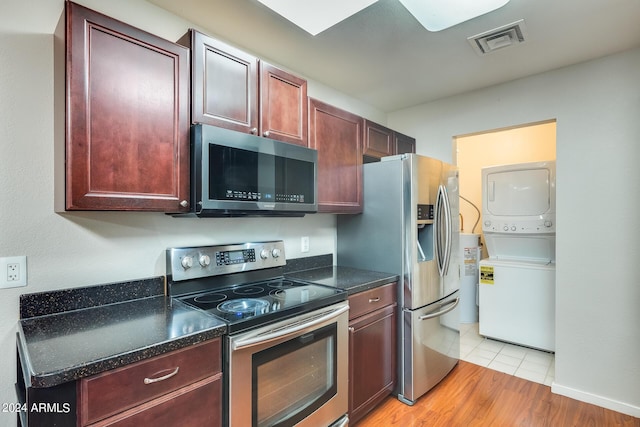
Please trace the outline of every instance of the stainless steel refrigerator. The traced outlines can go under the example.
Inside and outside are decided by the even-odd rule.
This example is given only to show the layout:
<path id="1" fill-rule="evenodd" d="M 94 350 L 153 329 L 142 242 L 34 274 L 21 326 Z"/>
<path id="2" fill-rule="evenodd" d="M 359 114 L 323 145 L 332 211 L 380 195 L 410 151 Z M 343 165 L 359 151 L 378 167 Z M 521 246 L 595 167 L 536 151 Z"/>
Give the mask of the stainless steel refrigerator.
<path id="1" fill-rule="evenodd" d="M 410 405 L 445 377 L 459 361 L 459 285 L 460 281 L 458 168 L 438 160 L 414 154 L 405 154 L 383 158 L 380 162 L 364 164 L 364 209 L 362 214 L 337 216 L 337 265 L 399 274 L 400 279 L 398 289 L 398 369 L 396 393 L 401 401 Z"/>

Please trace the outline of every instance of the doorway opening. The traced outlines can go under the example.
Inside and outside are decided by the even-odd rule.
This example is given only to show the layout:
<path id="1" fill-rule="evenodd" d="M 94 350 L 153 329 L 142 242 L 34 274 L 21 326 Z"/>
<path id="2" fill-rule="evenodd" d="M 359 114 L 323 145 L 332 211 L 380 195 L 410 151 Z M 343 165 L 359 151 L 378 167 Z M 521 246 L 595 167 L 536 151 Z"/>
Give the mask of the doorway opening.
<path id="1" fill-rule="evenodd" d="M 483 259 L 488 257 L 482 234 L 482 167 L 532 162 L 556 160 L 556 120 L 550 120 L 512 127 L 456 136 L 453 140 L 453 159 L 459 170 L 459 184 L 461 223 L 461 233 L 472 233 L 481 235 L 481 251 L 477 257 Z M 469 322 L 461 322 L 460 334 L 461 352 L 460 356 L 463 360 L 533 381 L 549 385 L 554 381 L 555 371 L 555 358 L 553 353 L 486 338 L 480 333 L 478 318 L 469 317 Z M 471 280 L 468 287 L 461 286 L 461 300 L 466 297 L 471 298 L 478 304 L 478 285 L 474 285 Z"/>
<path id="2" fill-rule="evenodd" d="M 460 203 L 461 225 L 461 233 L 482 233 L 481 220 L 482 198 L 481 171 L 483 167 L 530 162 L 556 160 L 556 120 L 540 122 L 458 136 L 453 138 L 453 159 L 459 170 L 459 193 L 463 198 Z M 482 258 L 489 256 L 483 248 Z"/>

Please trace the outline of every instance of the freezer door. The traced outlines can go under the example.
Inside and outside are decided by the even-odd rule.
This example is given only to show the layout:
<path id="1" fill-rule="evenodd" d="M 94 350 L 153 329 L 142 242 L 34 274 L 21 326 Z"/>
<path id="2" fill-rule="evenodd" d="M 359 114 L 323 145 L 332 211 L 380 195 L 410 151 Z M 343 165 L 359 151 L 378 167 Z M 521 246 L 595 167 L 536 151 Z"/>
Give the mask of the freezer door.
<path id="1" fill-rule="evenodd" d="M 459 290 L 442 300 L 417 310 L 403 310 L 404 333 L 399 370 L 400 384 L 398 398 L 405 403 L 412 405 L 421 396 L 442 380 L 453 368 L 459 360 L 460 348 L 459 317 Z"/>

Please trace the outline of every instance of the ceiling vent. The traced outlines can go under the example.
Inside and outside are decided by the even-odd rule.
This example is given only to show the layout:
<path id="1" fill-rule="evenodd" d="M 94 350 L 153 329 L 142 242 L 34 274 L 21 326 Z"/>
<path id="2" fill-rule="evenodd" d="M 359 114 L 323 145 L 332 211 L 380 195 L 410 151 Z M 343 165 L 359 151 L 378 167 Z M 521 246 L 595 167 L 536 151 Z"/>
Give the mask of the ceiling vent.
<path id="1" fill-rule="evenodd" d="M 481 56 L 525 42 L 526 32 L 525 24 L 523 18 L 513 23 L 502 26 L 467 38 L 467 39 L 476 52 Z"/>

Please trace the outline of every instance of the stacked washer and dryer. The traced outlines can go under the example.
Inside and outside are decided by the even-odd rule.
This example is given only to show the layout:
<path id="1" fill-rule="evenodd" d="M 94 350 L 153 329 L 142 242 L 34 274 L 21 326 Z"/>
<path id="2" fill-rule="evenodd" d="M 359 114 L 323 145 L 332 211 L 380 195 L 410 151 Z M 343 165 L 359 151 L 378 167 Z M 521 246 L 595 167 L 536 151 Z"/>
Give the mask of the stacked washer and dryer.
<path id="1" fill-rule="evenodd" d="M 489 257 L 480 261 L 479 308 L 479 333 L 483 336 L 547 351 L 555 352 L 555 251 L 556 221 L 555 161 L 548 161 L 487 167 L 482 169 L 482 202 L 483 232 Z"/>

